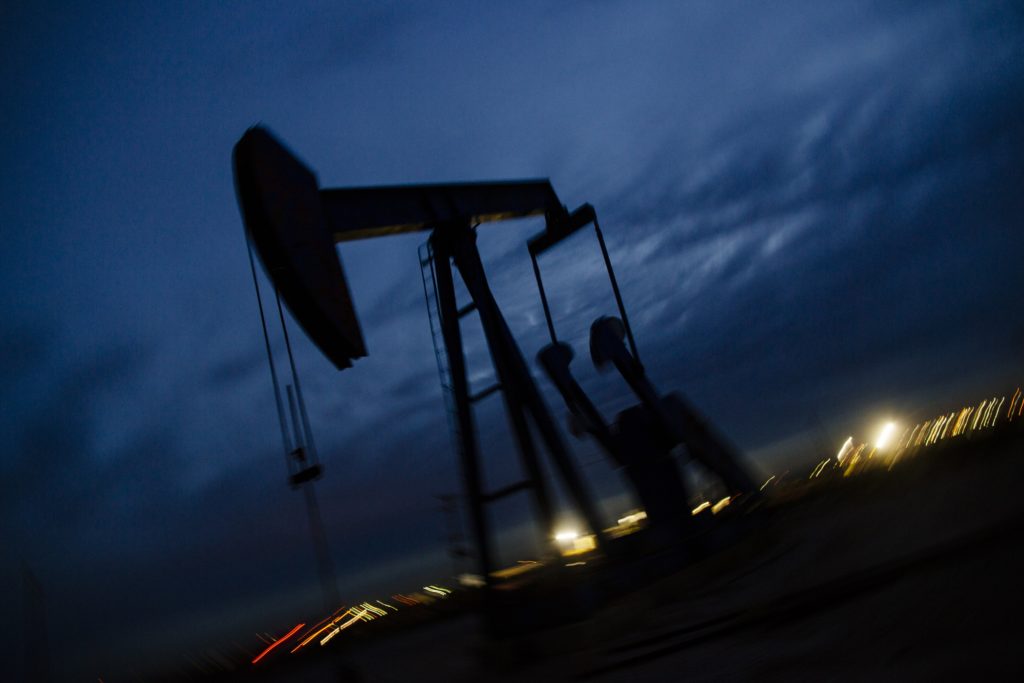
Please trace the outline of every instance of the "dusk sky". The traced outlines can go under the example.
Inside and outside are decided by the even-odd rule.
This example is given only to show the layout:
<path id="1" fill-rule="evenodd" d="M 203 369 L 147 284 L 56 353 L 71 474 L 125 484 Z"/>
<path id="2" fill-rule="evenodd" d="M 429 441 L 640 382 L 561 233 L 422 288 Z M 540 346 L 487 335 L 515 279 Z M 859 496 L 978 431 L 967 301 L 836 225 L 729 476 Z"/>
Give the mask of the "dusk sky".
<path id="1" fill-rule="evenodd" d="M 1024 380 L 1024 12 L 1016 2 L 291 2 L 238 3 L 13 3 L 1 9 L 2 249 L 0 528 L 3 632 L 21 660 L 21 571 L 25 562 L 44 587 L 54 670 L 81 680 L 148 651 L 182 650 L 204 639 L 278 628 L 316 607 L 318 587 L 302 498 L 289 487 L 231 167 L 231 148 L 248 127 L 263 122 L 316 171 L 323 187 L 543 177 L 570 209 L 589 201 L 598 212 L 647 372 L 659 388 L 681 390 L 766 474 L 839 446 L 849 434 L 866 441 L 883 417 L 908 422 L 1012 390 Z M 327 472 L 317 488 L 343 598 L 410 588 L 451 573 L 436 495 L 460 490 L 416 261 L 423 232 L 339 247 L 370 355 L 338 373 L 294 325 L 290 326 L 314 434 Z M 584 231 L 541 259 L 558 327 L 577 350 L 574 372 L 608 416 L 634 402 L 620 378 L 596 373 L 585 349 L 592 319 L 615 311 L 594 236 Z M 543 224 L 534 220 L 481 227 L 479 244 L 497 298 L 530 363 L 547 337 L 525 243 Z M 497 488 L 519 476 L 499 400 L 478 412 L 488 483 Z M 609 520 L 630 507 L 621 480 L 595 445 L 566 436 Z M 478 328 L 465 324 L 473 385 L 486 384 L 491 365 Z M 524 532 L 525 497 L 498 516 L 512 547 Z M 545 380 L 539 381 L 560 425 L 566 410 Z"/>

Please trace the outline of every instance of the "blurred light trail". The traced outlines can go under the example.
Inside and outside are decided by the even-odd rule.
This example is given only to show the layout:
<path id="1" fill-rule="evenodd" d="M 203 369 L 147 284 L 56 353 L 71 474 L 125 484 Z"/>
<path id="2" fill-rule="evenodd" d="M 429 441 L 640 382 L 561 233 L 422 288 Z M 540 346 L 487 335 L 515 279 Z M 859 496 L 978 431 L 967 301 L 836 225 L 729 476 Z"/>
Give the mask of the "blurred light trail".
<path id="1" fill-rule="evenodd" d="M 704 501 L 694 508 L 692 509 L 691 514 L 695 516 L 701 512 L 706 509 L 712 506 L 708 501 Z"/>
<path id="2" fill-rule="evenodd" d="M 417 600 L 408 596 L 401 594 L 394 594 L 392 598 L 408 606 L 415 606 L 419 604 Z"/>
<path id="3" fill-rule="evenodd" d="M 625 515 L 617 520 L 619 525 L 626 525 L 637 524 L 641 521 L 646 519 L 647 515 L 644 510 L 640 510 Z"/>
<path id="4" fill-rule="evenodd" d="M 307 646 L 311 642 L 321 633 L 335 625 L 339 621 L 352 613 L 352 608 L 348 608 L 343 614 L 337 616 L 333 615 L 322 621 L 305 634 L 299 644 L 290 652 L 293 654 L 303 647 Z"/>
<path id="5" fill-rule="evenodd" d="M 320 641 L 320 645 L 323 646 L 339 633 L 361 619 L 366 613 L 365 609 L 362 613 L 355 614 L 350 620 L 339 626 L 332 631 Z"/>
<path id="6" fill-rule="evenodd" d="M 876 449 L 881 450 L 887 446 L 890 438 L 896 426 L 894 422 L 887 422 L 883 427 L 876 441 L 875 445 Z"/>
<path id="7" fill-rule="evenodd" d="M 771 475 L 762 485 L 760 488 L 760 491 L 764 491 L 771 481 L 775 479 L 775 475 Z"/>
<path id="8" fill-rule="evenodd" d="M 845 441 L 836 455 L 837 461 L 841 464 L 843 459 L 849 452 L 853 447 L 853 437 L 849 436 Z"/>
<path id="9" fill-rule="evenodd" d="M 730 496 L 726 496 L 715 503 L 712 507 L 712 513 L 716 514 L 730 504 L 731 500 Z"/>
<path id="10" fill-rule="evenodd" d="M 813 479 L 820 475 L 826 465 L 830 462 L 830 458 L 827 458 L 817 464 L 808 479 Z"/>
<path id="11" fill-rule="evenodd" d="M 369 611 L 373 614 L 380 617 L 386 616 L 387 612 L 367 602 L 364 602 L 359 606 Z"/>
<path id="12" fill-rule="evenodd" d="M 300 623 L 294 627 L 286 634 L 279 639 L 270 644 L 266 649 L 250 662 L 254 665 L 258 662 L 278 646 L 287 640 L 305 626 L 305 623 Z"/>

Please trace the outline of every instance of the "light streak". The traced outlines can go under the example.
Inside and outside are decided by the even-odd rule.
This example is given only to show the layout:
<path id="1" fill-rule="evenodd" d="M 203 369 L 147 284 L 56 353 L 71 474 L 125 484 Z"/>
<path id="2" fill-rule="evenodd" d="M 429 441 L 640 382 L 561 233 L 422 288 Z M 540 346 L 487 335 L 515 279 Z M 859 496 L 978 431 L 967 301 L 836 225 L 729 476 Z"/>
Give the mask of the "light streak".
<path id="1" fill-rule="evenodd" d="M 369 602 L 363 602 L 360 606 L 378 616 L 386 616 L 387 612 L 368 603 Z"/>
<path id="2" fill-rule="evenodd" d="M 940 436 L 940 439 L 945 439 L 948 434 L 949 434 L 950 428 L 953 424 L 955 413 L 950 413 L 945 419 L 944 427 Z"/>
<path id="3" fill-rule="evenodd" d="M 760 491 L 764 491 L 765 489 L 771 481 L 775 479 L 775 475 L 771 475 L 762 485 L 760 488 Z"/>
<path id="4" fill-rule="evenodd" d="M 977 429 L 978 423 L 981 416 L 983 412 L 986 401 L 982 401 L 982 403 L 977 407 L 971 427 L 972 431 Z"/>
<path id="5" fill-rule="evenodd" d="M 1021 395 L 1021 389 L 1018 387 L 1014 393 L 1007 414 L 1007 419 L 1012 421 L 1014 415 L 1014 411 L 1018 397 Z"/>
<path id="6" fill-rule="evenodd" d="M 883 427 L 876 440 L 875 447 L 879 450 L 884 449 L 887 445 L 893 431 L 896 425 L 892 422 L 887 422 Z"/>
<path id="7" fill-rule="evenodd" d="M 716 514 L 730 504 L 731 498 L 728 496 L 723 498 L 716 503 L 712 507 L 712 513 Z"/>
<path id="8" fill-rule="evenodd" d="M 705 501 L 692 509 L 691 513 L 694 517 L 705 509 L 711 507 L 711 503 Z"/>
<path id="9" fill-rule="evenodd" d="M 905 444 L 904 440 L 911 431 L 911 427 L 906 427 L 897 442 L 896 450 L 900 451 L 907 447 L 909 440 Z"/>
<path id="10" fill-rule="evenodd" d="M 643 510 L 639 510 L 618 519 L 618 524 L 620 525 L 635 524 L 647 518 L 647 513 Z"/>
<path id="11" fill-rule="evenodd" d="M 922 425 L 915 442 L 915 446 L 921 446 L 925 436 L 925 435 L 928 430 L 931 421 L 925 421 Z"/>
<path id="12" fill-rule="evenodd" d="M 914 426 L 914 428 L 909 437 L 905 448 L 910 448 L 914 443 L 914 438 L 921 426 L 920 424 Z"/>
<path id="13" fill-rule="evenodd" d="M 415 606 L 419 604 L 417 600 L 401 594 L 394 594 L 392 598 L 408 606 Z"/>
<path id="14" fill-rule="evenodd" d="M 812 479 L 817 477 L 821 472 L 826 464 L 830 461 L 830 458 L 826 458 L 826 459 L 820 462 L 814 469 L 808 479 Z"/>
<path id="15" fill-rule="evenodd" d="M 296 633 L 303 627 L 305 626 L 305 623 L 300 623 L 294 627 L 286 634 L 279 639 L 270 644 L 264 651 L 251 661 L 251 664 L 255 665 L 257 663 L 269 653 Z"/>
<path id="16" fill-rule="evenodd" d="M 310 631 L 314 631 L 308 636 L 304 634 L 303 638 L 299 644 L 290 653 L 294 653 L 301 648 L 306 646 L 316 638 L 319 634 L 335 625 L 339 621 L 352 613 L 352 608 L 348 608 L 345 612 L 338 616 L 333 616 L 328 618 L 330 622 L 318 629 L 315 627 Z M 319 625 L 324 623 L 322 620 Z"/>
<path id="17" fill-rule="evenodd" d="M 843 459 L 848 453 L 852 448 L 852 443 L 853 439 L 851 435 L 845 441 L 837 453 L 836 457 L 838 462 L 841 463 Z"/>
<path id="18" fill-rule="evenodd" d="M 324 638 L 320 641 L 320 645 L 323 646 L 339 633 L 349 627 L 365 615 L 365 611 L 361 614 L 356 614 L 347 622 L 339 626 L 332 631 Z"/>

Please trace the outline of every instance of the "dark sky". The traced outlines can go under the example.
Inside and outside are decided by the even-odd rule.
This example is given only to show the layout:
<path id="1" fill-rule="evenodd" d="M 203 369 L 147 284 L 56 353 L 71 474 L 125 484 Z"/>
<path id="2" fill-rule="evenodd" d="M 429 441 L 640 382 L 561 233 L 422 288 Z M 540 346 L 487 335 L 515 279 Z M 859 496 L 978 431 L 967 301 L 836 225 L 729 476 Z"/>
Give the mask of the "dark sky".
<path id="1" fill-rule="evenodd" d="M 230 167 L 230 149 L 247 127 L 263 121 L 313 167 L 325 186 L 548 176 L 569 208 L 588 201 L 598 209 L 648 373 L 665 389 L 682 389 L 766 472 L 852 434 L 866 440 L 882 417 L 910 421 L 1012 389 L 1024 378 L 1024 235 L 1024 14 L 1015 2 L 730 2 L 324 3 L 7 3 L 0 12 L 2 257 L 0 527 L 3 585 L 19 587 L 22 561 L 32 567 L 46 590 L 51 643 L 67 673 L 100 674 L 131 654 L 258 626 L 273 631 L 315 603 L 316 583 L 301 497 L 289 490 Z M 307 403 L 327 474 L 318 489 L 344 597 L 441 576 L 449 569 L 435 495 L 459 487 L 423 304 L 416 250 L 424 235 L 408 235 L 340 248 L 371 355 L 338 374 L 294 328 Z M 577 349 L 576 373 L 609 413 L 629 403 L 622 381 L 596 374 L 584 351 L 588 323 L 614 307 L 593 237 L 586 233 L 543 259 L 558 324 Z M 496 295 L 530 360 L 544 342 L 545 329 L 524 243 L 541 225 L 529 221 L 481 229 L 480 243 Z M 498 401 L 480 413 L 489 481 L 496 486 L 516 477 Z M 616 476 L 591 443 L 572 445 L 610 517 L 629 506 Z M 466 326 L 474 379 L 482 385 L 489 368 L 480 334 Z M 18 590 L 0 597 L 5 633 L 18 634 L 22 609 Z M 512 506 L 499 517 L 514 537 L 520 510 Z"/>

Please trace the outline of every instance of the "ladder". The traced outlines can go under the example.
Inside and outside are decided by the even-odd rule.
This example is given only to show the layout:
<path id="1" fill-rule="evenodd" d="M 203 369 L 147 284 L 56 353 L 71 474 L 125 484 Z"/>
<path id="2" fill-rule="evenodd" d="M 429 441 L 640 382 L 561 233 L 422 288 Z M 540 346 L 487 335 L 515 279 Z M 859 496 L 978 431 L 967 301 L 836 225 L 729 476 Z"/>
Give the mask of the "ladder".
<path id="1" fill-rule="evenodd" d="M 467 448 L 477 449 L 475 433 L 464 434 L 462 425 L 468 424 L 472 432 L 472 418 L 459 420 L 455 373 L 452 372 L 452 361 L 443 330 L 444 308 L 438 288 L 438 275 L 435 267 L 436 259 L 432 242 L 429 240 L 419 247 L 418 253 L 426 307 L 441 389 L 444 396 L 449 431 L 454 446 L 461 451 L 465 462 Z M 527 491 L 533 492 L 541 523 L 546 526 L 545 534 L 550 534 L 553 521 L 550 501 L 536 464 L 538 457 L 531 441 L 524 442 L 520 437 L 520 453 L 527 449 L 523 458 L 528 477 L 489 492 L 479 492 L 477 504 L 481 506 L 494 503 L 516 493 Z M 471 394 L 467 385 L 463 389 L 470 407 L 505 389 L 500 380 Z M 481 533 L 477 530 L 479 552 L 487 557 L 477 557 L 485 581 L 490 585 L 493 568 L 489 542 L 480 548 L 479 537 Z M 506 410 L 517 437 L 526 430 L 525 417 L 521 411 Z M 477 310 L 475 303 L 471 302 L 463 306 L 454 305 L 456 329 L 461 325 L 460 320 Z M 470 492 L 479 487 L 479 481 L 466 483 Z M 464 367 L 459 374 L 463 383 L 468 385 Z M 467 476 L 476 479 L 480 477 L 478 472 Z M 495 364 L 495 374 L 500 378 L 499 368 Z M 469 500 L 470 507 L 474 507 L 474 500 Z M 464 358 L 460 358 L 460 365 L 464 365 Z M 468 456 L 475 461 L 475 453 Z M 510 407 L 506 396 L 506 408 Z M 448 296 L 454 298 L 452 291 Z M 461 355 L 463 349 L 456 351 Z M 450 289 L 450 271 L 448 271 Z"/>

